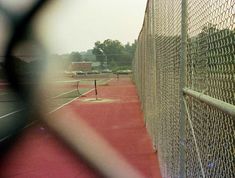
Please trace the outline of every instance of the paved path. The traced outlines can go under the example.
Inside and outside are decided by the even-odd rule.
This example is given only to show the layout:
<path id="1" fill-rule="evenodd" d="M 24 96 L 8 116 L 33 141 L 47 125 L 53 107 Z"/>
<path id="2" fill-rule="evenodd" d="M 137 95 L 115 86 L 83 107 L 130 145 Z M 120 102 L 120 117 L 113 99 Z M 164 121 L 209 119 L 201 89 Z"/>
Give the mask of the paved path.
<path id="1" fill-rule="evenodd" d="M 94 128 L 99 133 L 135 167 L 144 174 L 146 178 L 161 178 L 158 164 L 157 157 L 152 148 L 151 141 L 149 136 L 145 128 L 143 120 L 143 115 L 140 109 L 140 105 L 135 88 L 129 78 L 117 80 L 115 78 L 106 85 L 98 87 L 98 98 L 107 99 L 95 102 L 91 98 L 95 98 L 94 91 L 62 108 L 63 109 L 75 108 L 78 114 Z M 10 150 L 0 161 L 0 177 L 3 178 L 96 178 L 100 177 L 95 171 L 90 168 L 69 149 L 64 145 L 62 141 L 55 137 L 46 127 L 39 123 L 25 129 L 24 132 L 14 144 Z"/>

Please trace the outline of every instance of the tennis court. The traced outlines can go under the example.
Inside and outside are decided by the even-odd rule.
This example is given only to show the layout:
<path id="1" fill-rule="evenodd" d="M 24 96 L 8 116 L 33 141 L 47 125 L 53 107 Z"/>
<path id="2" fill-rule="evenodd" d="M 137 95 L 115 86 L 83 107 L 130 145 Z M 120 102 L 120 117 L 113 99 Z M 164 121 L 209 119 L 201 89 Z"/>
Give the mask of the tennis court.
<path id="1" fill-rule="evenodd" d="M 130 78 L 121 77 L 119 80 L 109 80 L 107 85 L 98 86 L 98 93 L 99 99 L 106 101 L 105 99 L 111 99 L 107 102 L 85 102 L 82 100 L 94 98 L 95 93 L 92 91 L 86 94 L 86 98 L 80 98 L 71 102 L 67 105 L 54 112 L 55 115 L 67 112 L 70 109 L 75 111 L 79 117 L 80 115 L 82 120 L 88 124 L 100 135 L 131 165 L 146 178 L 159 178 L 161 177 L 157 158 L 152 147 L 151 141 L 144 124 L 143 116 L 138 98 L 136 89 Z M 2 160 L 0 164 L 0 177 L 13 178 L 35 177 L 60 178 L 68 177 L 99 178 L 102 176 L 86 164 L 80 155 L 79 157 L 71 150 L 43 124 L 39 122 L 24 130 L 17 140 Z M 53 118 L 59 122 L 64 122 L 64 124 L 72 124 L 70 118 Z M 101 153 L 103 162 L 113 159 L 106 155 L 105 151 Z M 96 141 L 94 138 L 94 149 L 97 145 Z M 76 137 L 77 141 L 81 139 Z M 82 135 L 83 132 L 78 130 Z M 71 129 L 74 126 L 70 125 Z M 99 82 L 103 83 L 104 81 Z"/>
<path id="2" fill-rule="evenodd" d="M 30 121 L 26 119 L 27 117 L 27 113 L 24 109 L 24 105 L 17 97 L 14 93 L 9 87 L 8 83 L 4 82 L 1 82 L 0 89 L 0 109 L 1 107 L 0 114 L 0 142 L 4 140 L 13 133 L 17 130 L 21 129 L 34 122 L 34 117 Z M 59 109 L 85 94 L 90 91 L 94 90 L 94 80 L 97 80 L 97 85 L 105 85 L 111 78 L 98 78 L 100 79 L 92 78 L 87 79 L 85 78 L 79 80 L 75 79 L 72 80 L 63 78 L 63 80 L 58 80 L 54 82 L 49 86 L 53 86 L 49 91 L 47 104 L 48 103 L 49 109 L 49 113 L 52 113 L 58 109 Z"/>

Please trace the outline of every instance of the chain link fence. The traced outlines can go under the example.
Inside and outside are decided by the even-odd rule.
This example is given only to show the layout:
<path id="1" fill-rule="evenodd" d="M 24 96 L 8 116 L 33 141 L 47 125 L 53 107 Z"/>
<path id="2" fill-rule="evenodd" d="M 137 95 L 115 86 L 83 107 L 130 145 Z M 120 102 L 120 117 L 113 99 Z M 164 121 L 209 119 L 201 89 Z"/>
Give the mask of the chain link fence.
<path id="1" fill-rule="evenodd" d="M 160 163 L 161 171 L 163 177 L 210 177 L 215 178 L 220 177 L 231 178 L 235 177 L 235 58 L 235 0 L 174 0 L 170 1 L 164 0 L 148 0 L 143 26 L 139 35 L 137 48 L 133 62 L 133 66 L 134 80 L 136 84 L 142 104 L 142 108 L 145 115 L 145 122 L 153 141 L 153 144 L 157 151 Z"/>

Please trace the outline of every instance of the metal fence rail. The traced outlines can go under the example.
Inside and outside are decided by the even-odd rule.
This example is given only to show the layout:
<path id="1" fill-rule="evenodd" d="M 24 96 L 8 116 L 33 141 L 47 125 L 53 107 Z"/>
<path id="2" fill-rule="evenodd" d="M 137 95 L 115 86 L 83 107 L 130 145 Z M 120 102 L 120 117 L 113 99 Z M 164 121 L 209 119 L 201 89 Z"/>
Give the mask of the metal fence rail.
<path id="1" fill-rule="evenodd" d="M 235 177 L 235 118 L 234 114 L 235 110 L 235 0 L 174 0 L 170 1 L 164 0 L 148 0 L 143 26 L 139 35 L 137 48 L 133 62 L 134 79 L 140 96 L 145 117 L 145 122 L 153 141 L 153 144 L 158 152 L 161 170 L 163 177 L 222 177 L 231 178 Z"/>

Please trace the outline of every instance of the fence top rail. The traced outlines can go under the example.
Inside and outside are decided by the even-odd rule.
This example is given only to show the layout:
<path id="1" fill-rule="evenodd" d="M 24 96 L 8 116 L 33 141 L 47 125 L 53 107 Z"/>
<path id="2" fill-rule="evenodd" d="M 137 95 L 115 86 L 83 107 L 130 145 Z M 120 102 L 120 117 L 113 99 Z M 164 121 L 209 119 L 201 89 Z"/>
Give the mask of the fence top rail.
<path id="1" fill-rule="evenodd" d="M 234 120 L 235 118 L 235 106 L 231 104 L 225 102 L 214 98 L 209 96 L 202 93 L 197 92 L 188 88 L 184 88 L 183 91 L 185 94 L 195 98 L 203 102 L 204 102 L 209 105 L 215 107 L 220 110 L 224 112 L 233 117 Z"/>

